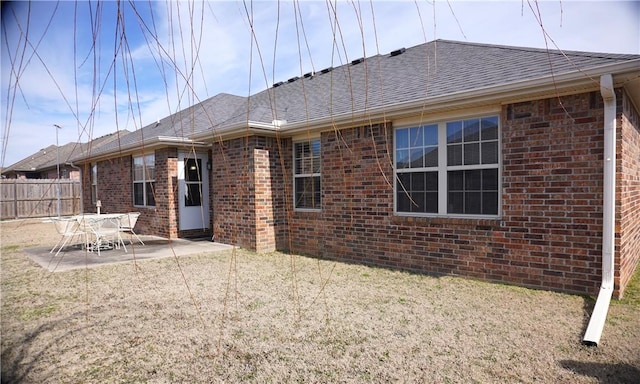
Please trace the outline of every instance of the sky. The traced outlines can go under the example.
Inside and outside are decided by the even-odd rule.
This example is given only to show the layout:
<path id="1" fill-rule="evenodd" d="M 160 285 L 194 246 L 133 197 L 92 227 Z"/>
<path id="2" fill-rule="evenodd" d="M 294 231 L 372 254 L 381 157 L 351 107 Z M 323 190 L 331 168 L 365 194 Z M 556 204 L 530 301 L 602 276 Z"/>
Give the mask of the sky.
<path id="1" fill-rule="evenodd" d="M 91 140 L 120 129 L 135 130 L 221 92 L 249 97 L 275 83 L 331 66 L 335 67 L 358 58 L 376 55 L 438 39 L 539 48 L 599 52 L 640 54 L 640 1 L 448 1 L 364 1 L 247 0 L 243 1 L 186 1 L 2 2 L 1 19 L 2 144 L 0 166 L 8 166 L 52 144 Z"/>

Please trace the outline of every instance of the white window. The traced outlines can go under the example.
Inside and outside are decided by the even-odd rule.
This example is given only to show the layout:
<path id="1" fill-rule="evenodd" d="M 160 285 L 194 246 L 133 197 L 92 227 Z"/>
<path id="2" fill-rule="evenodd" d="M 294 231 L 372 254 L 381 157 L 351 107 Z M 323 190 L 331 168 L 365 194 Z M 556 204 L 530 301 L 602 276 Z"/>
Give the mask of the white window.
<path id="1" fill-rule="evenodd" d="M 298 209 L 319 210 L 321 207 L 321 171 L 320 138 L 306 141 L 294 143 L 294 208 Z"/>
<path id="2" fill-rule="evenodd" d="M 97 165 L 98 164 L 94 163 L 91 166 L 91 200 L 94 205 L 96 204 L 97 200 L 98 193 L 97 180 Z"/>
<path id="3" fill-rule="evenodd" d="M 398 214 L 423 216 L 434 215 L 477 215 L 498 217 L 499 213 L 500 185 L 499 158 L 499 121 L 497 116 L 453 121 L 395 129 L 395 209 Z"/>
<path id="4" fill-rule="evenodd" d="M 147 155 L 139 156 L 133 158 L 133 184 L 134 206 L 155 206 L 155 154 L 149 154 Z"/>

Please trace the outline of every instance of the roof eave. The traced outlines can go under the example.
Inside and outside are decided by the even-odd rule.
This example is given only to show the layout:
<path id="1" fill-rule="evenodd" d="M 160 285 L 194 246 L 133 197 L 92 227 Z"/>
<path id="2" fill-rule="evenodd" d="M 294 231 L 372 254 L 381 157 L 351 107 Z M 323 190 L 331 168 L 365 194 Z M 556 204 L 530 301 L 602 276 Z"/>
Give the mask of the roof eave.
<path id="1" fill-rule="evenodd" d="M 248 122 L 237 123 L 227 126 L 215 128 L 195 134 L 191 137 L 193 140 L 208 141 L 214 140 L 212 141 L 228 140 L 241 137 L 245 137 L 249 134 L 253 134 L 265 136 L 276 136 L 286 125 L 253 121 L 246 121 Z"/>
<path id="2" fill-rule="evenodd" d="M 157 136 L 147 140 L 139 141 L 125 145 L 120 145 L 118 148 L 103 152 L 91 153 L 84 156 L 73 159 L 72 162 L 77 163 L 82 163 L 98 161 L 139 153 L 143 153 L 160 148 L 169 147 L 200 147 L 207 148 L 208 144 L 190 139 L 186 138 L 166 136 Z"/>

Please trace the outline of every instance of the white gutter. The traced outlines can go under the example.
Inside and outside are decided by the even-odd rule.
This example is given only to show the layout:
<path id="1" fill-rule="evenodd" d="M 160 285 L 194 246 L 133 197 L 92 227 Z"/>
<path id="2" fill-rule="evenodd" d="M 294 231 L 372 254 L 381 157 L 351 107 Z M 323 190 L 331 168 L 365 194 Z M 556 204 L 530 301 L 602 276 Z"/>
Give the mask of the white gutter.
<path id="1" fill-rule="evenodd" d="M 583 339 L 585 345 L 597 346 L 601 336 L 614 288 L 614 263 L 615 209 L 616 155 L 616 98 L 611 74 L 600 76 L 601 92 L 604 102 L 604 150 L 603 221 L 602 260 L 602 282 L 595 306 Z"/>

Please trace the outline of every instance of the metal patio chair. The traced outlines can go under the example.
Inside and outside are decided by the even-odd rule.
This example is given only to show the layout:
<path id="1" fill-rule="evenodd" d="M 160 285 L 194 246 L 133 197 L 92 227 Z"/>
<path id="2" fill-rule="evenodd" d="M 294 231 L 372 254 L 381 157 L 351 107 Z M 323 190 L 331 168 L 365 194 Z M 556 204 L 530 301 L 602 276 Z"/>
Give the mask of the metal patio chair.
<path id="1" fill-rule="evenodd" d="M 62 218 L 54 218 L 53 220 L 56 230 L 61 236 L 59 240 L 55 246 L 50 250 L 50 253 L 53 253 L 56 248 L 59 247 L 55 255 L 56 257 L 60 252 L 73 238 L 80 237 L 85 237 L 85 243 L 86 241 L 86 235 L 76 219 Z"/>
<path id="2" fill-rule="evenodd" d="M 120 223 L 120 227 L 121 231 L 125 233 L 129 233 L 130 237 L 130 244 L 133 244 L 133 236 L 143 245 L 145 245 L 139 236 L 135 233 L 134 228 L 138 219 L 140 215 L 140 212 L 130 212 L 125 214 L 121 217 Z"/>
<path id="3" fill-rule="evenodd" d="M 110 249 L 114 248 L 119 249 L 121 245 L 127 253 L 127 249 L 121 236 L 120 217 L 105 217 L 103 218 L 90 218 L 84 220 L 85 224 L 93 237 L 93 240 L 87 242 L 87 246 L 90 251 L 97 251 L 99 256 L 101 250 Z"/>

